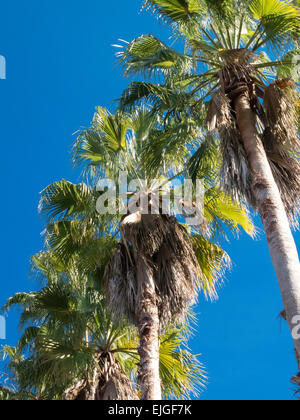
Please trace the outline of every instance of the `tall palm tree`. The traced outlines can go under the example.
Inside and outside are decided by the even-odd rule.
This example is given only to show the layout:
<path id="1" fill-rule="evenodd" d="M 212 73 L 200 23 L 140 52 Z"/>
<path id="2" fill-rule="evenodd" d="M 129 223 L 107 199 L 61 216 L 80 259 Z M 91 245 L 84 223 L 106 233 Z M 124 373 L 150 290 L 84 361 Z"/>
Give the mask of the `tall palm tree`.
<path id="1" fill-rule="evenodd" d="M 4 386 L 0 392 L 0 399 L 22 399 L 45 400 L 61 399 L 70 400 L 130 400 L 139 399 L 134 379 L 136 375 L 138 358 L 136 332 L 124 321 L 115 323 L 106 306 L 105 300 L 93 280 L 93 271 L 87 277 L 75 266 L 67 268 L 54 254 L 47 251 L 34 257 L 34 267 L 40 277 L 47 281 L 47 285 L 39 292 L 19 293 L 9 299 L 2 309 L 7 310 L 13 307 L 22 308 L 20 326 L 25 328 L 16 348 L 5 346 L 1 353 L 9 358 L 8 373 L 4 374 Z M 192 394 L 196 397 L 205 380 L 204 370 L 196 357 L 189 352 L 186 346 L 187 334 L 183 329 L 174 329 L 161 338 L 160 365 L 163 392 L 165 397 L 185 398 Z"/>
<path id="2" fill-rule="evenodd" d="M 250 235 L 255 231 L 244 208 L 233 204 L 229 196 L 224 195 L 211 174 L 212 170 L 206 172 L 208 190 L 205 199 L 205 223 L 189 231 L 173 217 L 167 214 L 144 214 L 139 210 L 132 213 L 110 215 L 110 221 L 102 224 L 103 216 L 96 213 L 96 203 L 101 195 L 96 186 L 99 176 L 118 182 L 120 171 L 126 171 L 129 179 L 146 180 L 149 187 L 148 197 L 153 196 L 150 179 L 157 178 L 159 182 L 155 189 L 163 192 L 163 185 L 175 175 L 159 170 L 149 172 L 143 162 L 144 151 L 143 147 L 151 129 L 160 133 L 160 122 L 144 107 L 129 115 L 118 112 L 114 115 L 102 108 L 98 108 L 90 128 L 81 132 L 74 147 L 75 162 L 84 164 L 85 174 L 90 186 L 84 184 L 74 185 L 64 181 L 51 185 L 43 192 L 40 207 L 49 219 L 47 242 L 64 261 L 75 251 L 80 254 L 79 260 L 82 267 L 90 264 L 101 251 L 100 242 L 109 242 L 114 250 L 113 255 L 105 271 L 107 297 L 110 308 L 117 318 L 125 317 L 138 328 L 140 341 L 139 352 L 140 359 L 139 380 L 143 399 L 161 399 L 161 382 L 159 366 L 159 350 L 160 336 L 169 325 L 176 325 L 184 319 L 188 307 L 195 301 L 198 290 L 202 288 L 207 296 L 215 297 L 217 280 L 228 263 L 228 258 L 222 249 L 208 238 L 208 232 L 214 238 L 224 224 L 236 232 L 241 225 Z M 191 156 L 190 147 L 184 146 L 172 167 L 182 173 L 184 156 Z M 211 153 L 203 157 L 202 162 L 215 160 Z M 191 131 L 199 129 L 191 125 Z"/>
<path id="3" fill-rule="evenodd" d="M 178 52 L 151 35 L 144 35 L 125 45 L 119 54 L 127 75 L 142 74 L 151 78 L 149 82 L 133 82 L 124 93 L 120 101 L 121 109 L 130 109 L 139 102 L 151 103 L 156 111 L 165 119 L 167 133 L 170 120 L 173 125 L 186 118 L 197 120 L 204 130 L 204 120 L 198 117 L 205 111 L 208 130 L 218 132 L 222 156 L 220 171 L 225 191 L 229 192 L 234 200 L 245 202 L 260 214 L 266 235 L 272 260 L 282 295 L 285 317 L 292 333 L 300 312 L 300 270 L 298 254 L 290 227 L 298 224 L 300 188 L 299 139 L 297 116 L 298 95 L 295 82 L 299 82 L 299 74 L 294 76 L 297 80 L 291 80 L 293 57 L 299 55 L 300 14 L 298 8 L 294 6 L 295 2 L 275 0 L 226 1 L 210 0 L 146 0 L 144 7 L 150 10 L 162 20 L 172 25 L 175 41 L 184 40 L 184 52 Z M 168 156 L 175 147 L 161 139 L 153 147 L 159 144 Z M 298 363 L 300 369 L 300 339 L 293 334 Z M 153 83 L 153 77 L 159 78 L 160 83 Z M 156 164 L 163 164 L 163 159 Z"/>

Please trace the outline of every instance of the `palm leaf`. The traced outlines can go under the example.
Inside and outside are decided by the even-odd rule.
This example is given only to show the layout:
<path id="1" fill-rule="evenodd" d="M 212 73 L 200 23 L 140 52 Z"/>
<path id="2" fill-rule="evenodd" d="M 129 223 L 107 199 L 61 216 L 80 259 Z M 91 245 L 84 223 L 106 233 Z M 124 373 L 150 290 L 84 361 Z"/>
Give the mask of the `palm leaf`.
<path id="1" fill-rule="evenodd" d="M 185 341 L 182 335 L 181 329 L 168 331 L 165 336 L 161 338 L 160 355 L 160 374 L 162 385 L 163 394 L 164 398 L 179 399 L 188 399 L 192 396 L 195 398 L 199 397 L 201 390 L 205 387 L 206 379 L 205 371 L 202 365 L 198 360 L 196 356 L 192 355 L 185 346 Z"/>
<path id="2" fill-rule="evenodd" d="M 202 2 L 199 0 L 146 0 L 144 6 L 145 10 L 151 10 L 157 17 L 165 22 L 172 22 L 187 23 L 193 18 L 202 14 L 203 8 Z"/>
<path id="3" fill-rule="evenodd" d="M 160 72 L 163 74 L 168 74 L 171 69 L 180 72 L 188 73 L 191 70 L 192 60 L 184 55 L 172 49 L 158 39 L 150 35 L 142 35 L 142 36 L 125 45 L 122 51 L 117 54 L 125 70 L 125 74 L 129 75 L 140 74 L 150 77 Z"/>
<path id="4" fill-rule="evenodd" d="M 82 214 L 88 210 L 90 198 L 90 188 L 85 184 L 78 184 L 76 185 L 64 180 L 49 185 L 45 190 L 43 190 L 39 206 L 40 212 L 48 217 L 49 221 L 52 222 L 58 215 L 62 219 L 71 215 L 78 214 Z"/>

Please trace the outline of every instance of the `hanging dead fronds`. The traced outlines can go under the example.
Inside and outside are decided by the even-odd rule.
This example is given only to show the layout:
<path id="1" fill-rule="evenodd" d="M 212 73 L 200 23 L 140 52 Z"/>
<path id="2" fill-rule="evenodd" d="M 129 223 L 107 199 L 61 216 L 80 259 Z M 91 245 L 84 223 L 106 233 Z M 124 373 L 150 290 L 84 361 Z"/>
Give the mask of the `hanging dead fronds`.
<path id="1" fill-rule="evenodd" d="M 265 89 L 264 104 L 267 124 L 263 137 L 263 142 L 275 180 L 280 190 L 281 196 L 292 225 L 297 227 L 298 223 L 300 197 L 300 164 L 299 160 L 300 156 L 300 146 L 296 120 L 297 118 L 295 105 L 296 101 L 296 94 L 294 88 L 294 82 L 287 79 L 275 81 Z"/>
<path id="2" fill-rule="evenodd" d="M 138 277 L 136 273 L 137 262 L 139 258 L 144 258 L 146 264 L 153 273 L 156 290 L 156 299 L 159 311 L 160 324 L 162 328 L 171 323 L 175 323 L 182 320 L 186 313 L 186 308 L 195 303 L 200 286 L 201 271 L 191 243 L 185 228 L 177 222 L 176 218 L 168 215 L 149 215 L 138 212 L 126 217 L 123 221 L 121 227 L 122 243 L 118 245 L 106 271 L 108 300 L 114 315 L 121 318 L 124 314 L 130 322 L 137 323 L 138 315 Z"/>
<path id="3" fill-rule="evenodd" d="M 108 401 L 121 400 L 137 400 L 139 399 L 136 391 L 130 379 L 122 369 L 119 363 L 113 354 L 109 352 L 103 352 L 98 357 L 99 373 L 97 379 L 97 384 L 95 394 L 95 400 L 103 401 L 104 400 Z"/>
<path id="4" fill-rule="evenodd" d="M 296 389 L 295 393 L 296 397 L 300 400 L 300 372 L 297 376 L 293 377 L 291 381 L 293 385 L 297 386 L 296 387 Z"/>
<path id="5" fill-rule="evenodd" d="M 176 217 L 161 217 L 163 223 L 165 223 L 167 228 L 164 234 L 164 239 L 160 248 L 153 256 L 153 261 L 155 269 L 155 278 L 159 301 L 159 315 L 162 325 L 166 325 L 169 322 L 183 321 L 187 308 L 196 303 L 198 291 L 200 287 L 201 271 L 190 240 L 185 228 L 177 222 Z"/>
<path id="6" fill-rule="evenodd" d="M 116 319 L 121 319 L 125 315 L 130 323 L 135 324 L 136 320 L 137 285 L 136 278 L 134 258 L 132 252 L 132 248 L 128 246 L 127 247 L 122 243 L 118 244 L 106 269 L 107 287 L 107 298 L 110 306 Z"/>
<path id="7" fill-rule="evenodd" d="M 232 198 L 236 202 L 246 201 L 249 205 L 254 205 L 254 201 L 251 189 L 251 174 L 248 161 L 239 130 L 237 127 L 230 100 L 225 93 L 220 90 L 213 95 L 210 103 L 207 116 L 207 126 L 210 131 L 217 129 L 220 139 L 220 145 L 222 156 L 221 177 L 223 188 Z"/>
<path id="8" fill-rule="evenodd" d="M 91 400 L 91 388 L 89 382 L 85 379 L 79 381 L 66 390 L 63 397 L 63 400 L 70 401 L 86 401 Z"/>
<path id="9" fill-rule="evenodd" d="M 119 363 L 113 354 L 109 352 L 103 352 L 97 355 L 97 366 L 94 370 L 92 377 L 88 379 L 86 378 L 79 381 L 65 391 L 63 398 L 64 400 L 75 401 L 75 400 L 92 401 L 96 400 L 100 401 L 107 400 L 111 401 L 116 400 L 139 400 L 138 395 L 130 379 L 123 371 Z"/>
<path id="10" fill-rule="evenodd" d="M 290 136 L 292 141 L 297 137 L 297 131 L 295 123 L 296 121 L 296 115 L 295 104 L 296 100 L 295 83 L 292 79 L 281 79 L 275 81 L 265 88 L 264 103 L 268 124 L 271 127 L 278 125 L 285 135 L 289 134 L 285 141 L 289 141 Z"/>

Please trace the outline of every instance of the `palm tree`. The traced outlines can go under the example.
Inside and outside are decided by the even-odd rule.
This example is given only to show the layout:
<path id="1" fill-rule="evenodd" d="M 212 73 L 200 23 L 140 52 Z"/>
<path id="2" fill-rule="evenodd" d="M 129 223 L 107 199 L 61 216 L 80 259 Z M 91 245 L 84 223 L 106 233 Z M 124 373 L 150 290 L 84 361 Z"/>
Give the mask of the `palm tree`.
<path id="1" fill-rule="evenodd" d="M 282 295 L 285 316 L 292 333 L 300 312 L 300 270 L 298 254 L 290 227 L 298 224 L 300 182 L 299 145 L 297 114 L 298 95 L 295 82 L 299 81 L 299 74 L 294 76 L 297 80 L 291 80 L 293 57 L 299 55 L 299 9 L 294 6 L 295 2 L 274 0 L 228 1 L 206 0 L 147 0 L 144 7 L 151 10 L 162 20 L 172 25 L 175 41 L 182 39 L 184 43 L 184 51 L 180 53 L 151 35 L 144 35 L 125 45 L 119 55 L 127 74 L 141 74 L 151 78 L 149 82 L 133 82 L 119 100 L 121 109 L 131 109 L 137 103 L 150 103 L 165 121 L 165 139 L 153 144 L 153 150 L 158 144 L 168 157 L 176 145 L 168 143 L 168 134 L 181 120 L 194 119 L 204 129 L 203 111 L 207 114 L 207 129 L 218 133 L 222 158 L 220 169 L 224 190 L 228 192 L 236 202 L 245 202 L 260 214 L 269 246 L 270 253 Z M 300 359 L 300 339 L 293 335 L 298 363 Z M 153 83 L 153 77 L 159 78 L 160 83 Z M 164 154 L 157 164 L 163 164 Z"/>
<path id="2" fill-rule="evenodd" d="M 107 300 L 117 320 L 124 317 L 137 327 L 139 332 L 139 352 L 140 360 L 139 379 L 142 399 L 161 399 L 161 381 L 159 363 L 160 336 L 167 327 L 182 322 L 189 306 L 195 301 L 198 290 L 202 288 L 207 296 L 215 297 L 217 280 L 228 263 L 228 258 L 222 249 L 208 238 L 208 231 L 213 238 L 224 224 L 236 232 L 239 225 L 252 235 L 254 229 L 244 208 L 233 204 L 231 199 L 223 193 L 215 182 L 211 169 L 205 173 L 209 187 L 205 200 L 205 223 L 189 231 L 172 216 L 159 213 L 154 215 L 144 214 L 139 210 L 131 214 L 102 216 L 97 213 L 95 204 L 101 195 L 96 186 L 99 177 L 110 178 L 117 183 L 120 171 L 126 171 L 129 179 L 146 180 L 149 187 L 148 198 L 153 196 L 150 180 L 156 178 L 160 180 L 155 188 L 163 194 L 163 185 L 176 174 L 165 174 L 160 170 L 149 172 L 143 162 L 143 146 L 151 129 L 160 132 L 160 124 L 149 110 L 143 107 L 130 115 L 118 112 L 114 116 L 102 108 L 98 108 L 90 128 L 81 132 L 74 147 L 75 162 L 85 164 L 85 175 L 90 185 L 82 184 L 76 185 L 63 181 L 51 185 L 43 191 L 40 207 L 44 214 L 48 215 L 47 243 L 64 262 L 76 252 L 82 269 L 89 268 L 94 261 L 99 272 L 97 256 L 101 253 L 101 243 L 108 243 L 115 250 L 105 271 Z M 182 173 L 184 157 L 192 154 L 186 145 L 172 167 Z M 203 156 L 202 162 L 213 161 L 212 153 Z M 120 231 L 120 241 L 115 240 Z M 102 264 L 100 270 L 105 270 Z"/>
<path id="3" fill-rule="evenodd" d="M 62 395 L 68 400 L 72 399 L 93 400 L 117 400 L 138 399 L 137 393 L 127 373 L 131 372 L 127 358 L 131 357 L 130 349 L 134 340 L 130 340 L 130 329 L 124 325 L 114 325 L 105 309 L 103 297 L 94 289 L 86 287 L 86 293 L 81 285 L 80 295 L 73 285 L 60 281 L 59 283 L 48 285 L 40 291 L 28 294 L 19 293 L 10 299 L 3 309 L 8 309 L 13 306 L 20 306 L 24 308 L 21 317 L 21 325 L 27 326 L 18 344 L 17 353 L 22 355 L 23 359 L 21 363 L 16 366 L 14 357 L 9 366 L 10 370 L 14 369 L 14 373 L 18 380 L 19 390 L 35 396 L 39 399 L 61 399 Z M 30 375 L 26 370 L 28 366 Z M 134 363 L 132 357 L 130 363 Z"/>
<path id="4" fill-rule="evenodd" d="M 45 400 L 61 399 L 70 400 L 130 400 L 139 399 L 134 380 L 136 376 L 138 357 L 136 332 L 124 321 L 115 323 L 106 306 L 105 299 L 92 280 L 94 274 L 90 272 L 89 279 L 74 266 L 67 269 L 54 254 L 47 251 L 34 257 L 35 272 L 43 279 L 47 281 L 47 285 L 39 292 L 19 293 L 9 299 L 2 309 L 7 310 L 13 307 L 21 307 L 20 327 L 25 328 L 16 348 L 5 346 L 1 353 L 9 358 L 8 373 L 3 373 L 5 380 L 9 379 L 8 384 L 1 389 L 0 399 L 22 399 Z M 176 329 L 161 337 L 162 343 L 160 354 L 160 367 L 164 396 L 179 398 L 189 397 L 190 393 L 197 396 L 200 389 L 204 384 L 205 378 L 204 370 L 198 360 L 186 348 L 187 333 L 184 329 Z"/>

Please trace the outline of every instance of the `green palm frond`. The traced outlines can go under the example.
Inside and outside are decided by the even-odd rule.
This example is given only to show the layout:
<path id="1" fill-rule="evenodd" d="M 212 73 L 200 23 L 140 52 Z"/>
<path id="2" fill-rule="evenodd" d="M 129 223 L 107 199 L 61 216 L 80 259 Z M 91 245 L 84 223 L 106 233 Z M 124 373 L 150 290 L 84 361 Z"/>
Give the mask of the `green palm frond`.
<path id="1" fill-rule="evenodd" d="M 117 166 L 118 168 L 119 155 L 126 147 L 126 137 L 130 121 L 126 115 L 117 112 L 115 115 L 110 114 L 108 110 L 98 107 L 92 123 L 91 128 L 81 131 L 73 148 L 73 157 L 75 165 L 80 165 L 87 162 L 91 167 L 101 165 L 105 167 L 107 162 L 115 162 L 111 167 Z"/>
<path id="2" fill-rule="evenodd" d="M 257 42 L 256 49 L 263 46 L 265 43 L 269 43 L 278 49 L 284 44 L 286 44 L 291 38 L 291 36 L 297 39 L 300 33 L 300 26 L 299 22 L 300 14 L 299 10 L 293 6 L 291 1 L 271 0 L 252 0 L 249 6 L 254 18 L 259 21 L 258 32 L 260 35 L 260 41 Z"/>
<path id="3" fill-rule="evenodd" d="M 39 335 L 40 331 L 40 327 L 35 326 L 31 326 L 26 328 L 18 342 L 18 344 L 17 346 L 19 351 L 21 352 L 27 348 L 30 344 L 36 340 Z"/>
<path id="4" fill-rule="evenodd" d="M 172 49 L 158 39 L 150 35 L 142 35 L 142 36 L 125 45 L 123 49 L 117 54 L 124 68 L 125 74 L 130 75 L 142 74 L 149 77 L 159 73 L 168 74 L 170 70 L 173 70 L 180 73 L 187 73 L 191 70 L 192 64 L 192 60 L 188 57 Z"/>
<path id="5" fill-rule="evenodd" d="M 216 184 L 218 180 L 218 173 L 220 166 L 220 162 L 219 143 L 215 136 L 207 135 L 201 142 L 200 146 L 187 162 L 187 173 L 195 183 L 197 179 L 206 179 L 206 185 L 210 186 Z"/>
<path id="6" fill-rule="evenodd" d="M 132 153 L 136 152 L 135 154 L 139 155 L 140 150 L 142 149 L 143 143 L 148 137 L 150 131 L 154 126 L 157 121 L 157 116 L 153 114 L 152 109 L 145 106 L 137 107 L 130 113 L 130 129 L 132 130 L 133 136 L 135 140 L 135 145 L 136 151 L 132 150 Z"/>
<path id="7" fill-rule="evenodd" d="M 72 288 L 65 283 L 61 281 L 58 283 L 49 284 L 39 292 L 32 292 L 28 294 L 23 293 L 19 293 L 8 299 L 7 303 L 3 306 L 2 310 L 8 310 L 14 307 L 21 308 L 23 311 L 20 318 L 20 323 L 21 327 L 28 323 L 45 320 L 53 322 L 70 323 L 75 322 L 78 317 L 77 303 L 77 299 Z M 35 330 L 29 330 L 30 334 Z"/>
<path id="8" fill-rule="evenodd" d="M 42 284 L 47 283 L 45 282 L 52 283 L 57 283 L 61 279 L 62 275 L 67 269 L 67 265 L 60 259 L 58 257 L 53 251 L 48 249 L 39 253 L 35 255 L 31 258 L 31 273 L 35 278 L 37 280 Z"/>
<path id="9" fill-rule="evenodd" d="M 292 1 L 288 0 L 280 1 L 282 0 L 251 0 L 249 7 L 255 19 L 260 20 L 268 16 L 285 16 L 294 18 L 298 16 L 297 11 L 292 5 Z"/>
<path id="10" fill-rule="evenodd" d="M 168 97 L 171 93 L 171 92 L 168 88 L 161 85 L 148 82 L 132 82 L 128 87 L 123 93 L 119 101 L 120 109 L 131 111 L 135 105 L 139 105 L 142 103 L 151 103 L 155 105 L 159 105 L 162 103 L 167 103 Z"/>
<path id="11" fill-rule="evenodd" d="M 44 326 L 39 328 L 39 333 L 36 338 L 35 346 L 37 347 L 39 355 L 47 362 L 55 362 L 57 368 L 63 369 L 66 371 L 72 371 L 72 364 L 85 366 L 90 362 L 92 357 L 95 353 L 95 348 L 85 345 L 84 341 L 77 333 L 73 334 L 68 333 L 62 336 L 63 329 L 54 329 Z"/>
<path id="12" fill-rule="evenodd" d="M 0 310 L 2 312 L 10 310 L 11 308 L 15 306 L 26 310 L 35 300 L 36 296 L 36 292 L 29 293 L 25 293 L 21 292 L 23 293 L 17 293 L 12 297 L 9 298 L 6 303 Z"/>
<path id="13" fill-rule="evenodd" d="M 4 360 L 8 359 L 6 358 L 14 359 L 15 361 L 15 362 L 19 363 L 24 360 L 24 356 L 21 355 L 18 350 L 17 347 L 9 346 L 10 345 L 6 345 L 2 347 L 0 351 L 0 357 Z"/>
<path id="14" fill-rule="evenodd" d="M 54 251 L 57 256 L 63 263 L 67 264 L 74 255 L 81 250 L 81 246 L 86 246 L 92 242 L 96 237 L 96 226 L 93 222 L 87 223 L 75 220 L 73 221 L 60 221 L 54 224 L 48 225 L 47 230 L 46 242 L 50 248 Z"/>
<path id="15" fill-rule="evenodd" d="M 99 283 L 103 285 L 103 278 L 105 270 L 110 258 L 112 253 L 115 248 L 117 241 L 116 237 L 110 236 L 104 236 L 96 239 L 86 245 L 81 247 L 78 251 L 78 260 L 77 265 L 79 270 L 83 273 L 96 273 Z"/>
<path id="16" fill-rule="evenodd" d="M 256 229 L 250 216 L 247 208 L 241 204 L 236 204 L 229 195 L 225 193 L 218 187 L 213 187 L 205 191 L 204 216 L 206 220 L 210 225 L 210 231 L 213 237 L 217 234 L 218 235 L 222 234 L 226 236 L 224 229 L 224 226 L 230 229 L 234 233 L 238 233 L 240 228 L 240 227 L 248 234 L 253 237 L 256 235 Z"/>
<path id="17" fill-rule="evenodd" d="M 47 231 L 46 242 L 47 246 L 52 250 L 62 267 L 68 267 L 76 257 L 77 264 L 82 273 L 91 272 L 98 270 L 104 271 L 104 266 L 110 254 L 114 248 L 116 243 L 115 237 L 105 233 L 102 229 L 107 228 L 103 224 L 101 218 L 95 217 L 86 221 L 63 221 L 48 225 Z"/>
<path id="18" fill-rule="evenodd" d="M 204 293 L 205 297 L 215 300 L 218 296 L 217 290 L 219 286 L 221 286 L 226 271 L 231 268 L 231 263 L 230 258 L 226 252 L 218 245 L 205 238 L 201 235 L 198 234 L 191 237 L 194 251 L 201 269 L 201 287 Z"/>
<path id="19" fill-rule="evenodd" d="M 151 10 L 157 17 L 165 22 L 178 23 L 188 23 L 192 18 L 200 16 L 203 10 L 203 3 L 199 0 L 146 0 L 144 6 L 145 10 Z"/>
<path id="20" fill-rule="evenodd" d="M 236 16 L 236 0 L 205 0 L 206 6 L 207 6 L 207 10 L 211 12 L 215 18 L 220 20 L 220 22 L 227 22 L 225 23 L 231 22 Z M 242 14 L 246 6 L 247 1 L 241 0 L 238 3 L 239 8 L 239 12 Z"/>
<path id="21" fill-rule="evenodd" d="M 295 80 L 295 82 L 300 83 L 300 73 L 296 66 L 299 65 L 300 59 L 300 48 L 296 48 L 291 51 L 288 52 L 281 60 L 277 67 L 277 79 L 281 79 L 290 78 Z"/>
<path id="22" fill-rule="evenodd" d="M 196 398 L 199 397 L 201 391 L 205 387 L 206 379 L 205 371 L 202 365 L 199 361 L 196 356 L 192 355 L 186 346 L 185 340 L 183 337 L 181 329 L 168 331 L 165 336 L 161 338 L 160 355 L 160 374 L 162 385 L 163 394 L 164 398 L 179 399 L 188 399 L 192 396 Z"/>
<path id="23" fill-rule="evenodd" d="M 76 185 L 64 180 L 57 182 L 50 185 L 42 191 L 39 207 L 41 213 L 46 215 L 49 221 L 52 222 L 56 217 L 60 216 L 61 219 L 76 214 L 81 215 L 88 210 L 90 204 L 91 192 L 90 188 L 85 184 L 78 184 Z"/>
<path id="24" fill-rule="evenodd" d="M 200 132 L 193 122 L 192 120 L 186 119 L 179 123 L 169 127 L 167 127 L 163 130 L 159 129 L 151 131 L 147 140 L 145 141 L 141 156 L 143 166 L 149 174 L 156 175 L 160 171 L 167 172 L 167 170 L 175 172 L 183 171 L 184 165 L 191 152 L 190 151 L 197 142 L 197 137 L 200 136 Z"/>
<path id="25" fill-rule="evenodd" d="M 17 393 L 7 387 L 3 386 L 0 386 L 0 401 L 4 401 L 19 400 L 24 400 L 27 398 L 23 397 L 23 399 L 21 393 Z"/>
<path id="26" fill-rule="evenodd" d="M 110 149 L 115 151 L 125 147 L 126 145 L 126 134 L 128 127 L 129 122 L 128 117 L 124 114 L 118 112 L 113 115 L 106 109 L 98 106 L 92 124 L 103 136 L 104 141 L 106 146 Z"/>
<path id="27" fill-rule="evenodd" d="M 18 352 L 22 344 L 32 344 L 29 348 L 29 355 L 20 362 L 16 363 L 16 357 L 11 359 L 9 365 L 10 370 L 16 373 L 19 384 L 19 388 L 24 391 L 27 390 L 43 399 L 57 399 L 62 394 L 64 390 L 77 375 L 81 375 L 81 371 L 88 371 L 88 366 L 92 367 L 94 350 L 85 346 L 81 336 L 80 338 L 77 332 L 72 335 L 65 329 L 61 327 L 51 326 L 46 324 L 28 332 L 28 328 L 25 332 L 18 346 Z"/>

